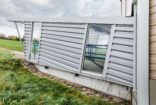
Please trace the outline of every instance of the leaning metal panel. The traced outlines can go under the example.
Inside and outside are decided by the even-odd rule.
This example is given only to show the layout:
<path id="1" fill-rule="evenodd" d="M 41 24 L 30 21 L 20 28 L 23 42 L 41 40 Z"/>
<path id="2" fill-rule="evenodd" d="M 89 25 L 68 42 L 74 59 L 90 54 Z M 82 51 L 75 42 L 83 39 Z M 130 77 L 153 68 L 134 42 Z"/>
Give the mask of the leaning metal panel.
<path id="1" fill-rule="evenodd" d="M 42 24 L 42 28 L 40 44 L 39 57 L 39 64 L 45 65 L 59 69 L 65 69 L 67 70 L 80 72 L 81 67 L 81 63 L 83 54 L 83 46 L 84 48 L 86 34 L 87 24 L 63 23 L 57 23 L 47 22 L 43 22 Z"/>
<path id="2" fill-rule="evenodd" d="M 105 79 L 111 81 L 118 83 L 123 83 L 124 85 L 133 86 L 133 69 L 135 69 L 134 63 L 135 59 L 134 60 L 135 53 L 134 55 L 134 50 L 136 46 L 134 45 L 135 37 L 134 30 L 134 26 L 133 24 L 123 25 L 119 24 L 121 25 L 115 25 L 113 26 L 111 35 L 109 43 L 107 55 L 106 59 L 104 72 L 105 76 Z"/>

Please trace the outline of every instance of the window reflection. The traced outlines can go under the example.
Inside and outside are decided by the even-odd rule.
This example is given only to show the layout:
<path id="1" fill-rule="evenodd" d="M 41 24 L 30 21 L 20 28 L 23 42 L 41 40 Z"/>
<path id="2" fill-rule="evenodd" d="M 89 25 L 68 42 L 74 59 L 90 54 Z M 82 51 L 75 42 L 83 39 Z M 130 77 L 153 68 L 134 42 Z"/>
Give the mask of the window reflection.
<path id="1" fill-rule="evenodd" d="M 105 59 L 106 55 L 106 53 L 108 42 L 109 37 L 111 29 L 111 25 L 89 25 L 88 35 L 85 49 L 85 53 L 84 56 L 85 54 L 83 65 L 83 70 L 89 71 L 93 72 L 102 73 Z"/>

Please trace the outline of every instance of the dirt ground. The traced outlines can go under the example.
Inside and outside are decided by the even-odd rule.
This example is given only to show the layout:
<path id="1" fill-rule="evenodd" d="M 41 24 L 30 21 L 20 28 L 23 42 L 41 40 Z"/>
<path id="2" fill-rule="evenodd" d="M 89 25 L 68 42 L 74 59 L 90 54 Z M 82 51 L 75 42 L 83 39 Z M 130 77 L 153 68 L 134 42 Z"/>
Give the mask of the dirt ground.
<path id="1" fill-rule="evenodd" d="M 24 57 L 24 53 L 22 52 L 11 50 L 3 48 L 0 47 L 0 50 L 6 51 L 11 53 L 12 54 L 17 58 L 23 59 Z"/>

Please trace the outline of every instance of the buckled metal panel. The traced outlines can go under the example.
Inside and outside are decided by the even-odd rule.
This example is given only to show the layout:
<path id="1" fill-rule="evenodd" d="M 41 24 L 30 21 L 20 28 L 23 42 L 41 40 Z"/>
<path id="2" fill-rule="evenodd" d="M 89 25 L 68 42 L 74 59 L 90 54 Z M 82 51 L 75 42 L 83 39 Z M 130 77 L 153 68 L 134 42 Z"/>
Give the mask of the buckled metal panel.
<path id="1" fill-rule="evenodd" d="M 24 55 L 27 60 L 29 60 L 30 56 L 31 42 L 33 30 L 33 22 L 27 21 L 25 21 L 24 24 L 25 33 L 24 34 Z"/>
<path id="2" fill-rule="evenodd" d="M 81 63 L 83 54 L 83 50 L 85 42 L 86 33 L 87 29 L 87 24 L 69 23 L 59 23 L 47 22 L 43 22 L 42 24 L 42 28 L 40 44 L 39 57 L 39 64 L 46 65 L 55 68 L 60 69 L 64 69 L 73 71 L 77 71 L 79 72 L 81 68 Z"/>
<path id="3" fill-rule="evenodd" d="M 108 51 L 105 64 L 105 79 L 111 81 L 118 83 L 121 83 L 129 86 L 133 86 L 133 70 L 135 69 L 134 67 L 135 53 L 134 55 L 135 50 L 135 46 L 136 48 L 134 41 L 135 43 L 134 25 L 130 24 L 126 25 L 114 25 L 112 29 L 112 32 L 110 38 L 108 49 Z"/>

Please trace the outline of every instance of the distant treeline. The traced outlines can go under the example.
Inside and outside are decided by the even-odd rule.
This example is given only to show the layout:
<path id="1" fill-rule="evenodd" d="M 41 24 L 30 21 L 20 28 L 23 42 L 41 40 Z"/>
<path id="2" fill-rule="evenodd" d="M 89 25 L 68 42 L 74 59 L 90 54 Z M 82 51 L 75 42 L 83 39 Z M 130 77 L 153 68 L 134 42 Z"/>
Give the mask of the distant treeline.
<path id="1" fill-rule="evenodd" d="M 7 37 L 5 34 L 0 34 L 0 39 L 12 40 L 16 41 L 20 41 L 20 38 L 14 35 L 10 36 Z M 22 41 L 25 41 L 23 40 L 25 39 L 21 38 Z"/>

